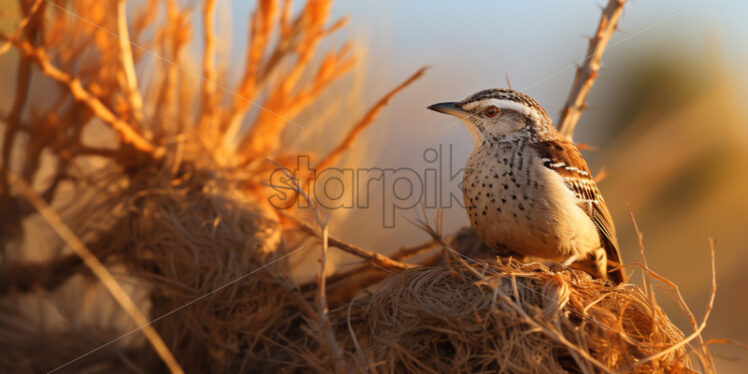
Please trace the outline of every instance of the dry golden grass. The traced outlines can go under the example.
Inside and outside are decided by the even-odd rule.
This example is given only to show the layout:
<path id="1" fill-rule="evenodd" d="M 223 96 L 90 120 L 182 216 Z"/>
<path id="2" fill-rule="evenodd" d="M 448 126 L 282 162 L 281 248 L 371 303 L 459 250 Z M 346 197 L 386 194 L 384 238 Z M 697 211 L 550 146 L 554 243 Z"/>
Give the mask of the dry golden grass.
<path id="1" fill-rule="evenodd" d="M 448 239 L 427 222 L 420 225 L 433 239 L 386 257 L 331 237 L 322 212 L 312 209 L 317 226 L 308 225 L 292 211 L 276 211 L 266 200 L 268 174 L 278 167 L 293 165 L 296 153 L 284 147 L 282 134 L 298 114 L 321 98 L 322 93 L 354 66 L 356 59 L 348 44 L 319 56 L 322 40 L 345 25 L 346 19 L 330 21 L 330 0 L 308 0 L 294 15 L 290 1 L 260 0 L 250 19 L 247 52 L 238 83 L 232 86 L 216 58 L 215 0 L 206 0 L 195 10 L 180 7 L 175 0 L 148 1 L 127 23 L 125 1 L 78 0 L 57 2 L 19 0 L 17 29 L 0 33 L 2 53 L 17 54 L 15 93 L 4 123 L 0 181 L 0 242 L 3 259 L 25 258 L 28 222 L 39 212 L 72 249 L 40 262 L 3 261 L 1 275 L 0 366 L 9 371 L 56 369 L 195 372 L 378 372 L 531 371 L 610 372 L 623 370 L 687 372 L 697 361 L 704 372 L 713 372 L 709 353 L 700 337 L 703 326 L 681 302 L 695 329 L 686 337 L 662 314 L 648 285 L 613 287 L 578 271 L 492 258 L 477 260 L 465 256 L 479 246 L 471 232 Z M 75 282 L 104 282 L 135 324 L 116 340 L 96 338 L 95 329 L 69 321 L 78 336 L 67 351 L 38 349 L 73 331 L 60 326 L 45 331 L 21 325 L 29 312 L 13 305 L 15 300 L 29 296 L 41 299 Z M 376 102 L 331 151 L 314 163 L 319 168 L 334 165 L 394 95 L 422 76 L 422 68 Z M 292 279 L 291 254 L 320 248 L 319 276 L 304 284 Z M 361 257 L 365 264 L 348 272 L 327 274 L 328 254 L 334 247 Z M 192 68 L 186 52 L 196 32 L 202 37 L 199 68 Z M 144 299 L 132 299 L 117 283 L 127 280 L 146 293 Z M 585 87 L 571 92 L 572 102 L 583 101 L 595 75 L 584 77 Z M 612 0 L 603 17 L 615 22 L 624 2 Z M 120 344 L 120 340 L 142 329 L 155 350 L 138 340 Z M 608 34 L 589 47 L 601 54 Z M 192 30 L 192 17 L 202 17 L 203 30 Z M 92 144 L 89 133 L 114 140 Z M 17 357 L 35 349 L 41 354 L 30 359 Z M 616 28 L 603 22 L 599 30 L 609 34 Z M 673 286 L 642 265 L 647 275 Z M 43 92 L 31 80 L 43 80 Z M 103 348 L 90 357 L 86 351 Z"/>

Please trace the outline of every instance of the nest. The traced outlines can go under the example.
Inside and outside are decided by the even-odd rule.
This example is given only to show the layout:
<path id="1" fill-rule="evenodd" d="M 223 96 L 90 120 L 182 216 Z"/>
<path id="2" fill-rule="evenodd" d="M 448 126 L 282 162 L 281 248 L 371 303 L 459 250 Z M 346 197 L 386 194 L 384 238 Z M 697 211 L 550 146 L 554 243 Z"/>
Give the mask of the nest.
<path id="1" fill-rule="evenodd" d="M 489 257 L 469 229 L 458 232 L 450 244 L 473 256 L 441 258 L 439 265 L 423 266 L 355 285 L 355 292 L 366 297 L 343 297 L 328 318 L 347 371 L 400 372 L 571 372 L 588 373 L 608 370 L 659 371 L 673 372 L 692 366 L 684 348 L 670 349 L 685 338 L 646 292 L 634 285 L 614 287 L 577 270 L 548 267 L 540 263 L 524 264 L 510 258 Z M 101 237 L 136 276 L 150 288 L 151 318 L 160 320 L 154 325 L 182 365 L 191 372 L 253 371 L 257 372 L 334 370 L 334 364 L 313 307 L 315 287 L 307 293 L 289 277 L 292 270 L 284 260 L 256 270 L 290 252 L 279 241 L 282 225 L 258 201 L 247 201 L 235 187 L 212 174 L 195 173 L 191 178 L 177 177 L 181 184 L 159 182 L 158 189 L 148 177 L 122 191 L 115 208 L 103 204 L 98 211 L 124 213 Z M 141 359 L 145 366 L 158 367 L 158 356 L 144 348 Z"/>
<path id="2" fill-rule="evenodd" d="M 362 362 L 382 373 L 416 372 L 430 373 L 477 372 L 588 373 L 609 370 L 631 370 L 635 372 L 674 372 L 691 366 L 684 349 L 667 350 L 685 337 L 637 286 L 612 287 L 577 270 L 553 270 L 539 264 L 527 265 L 508 259 L 495 261 L 485 261 L 472 265 L 456 263 L 414 269 L 389 278 L 369 296 L 352 304 L 350 310 L 351 333 L 346 346 L 367 361 Z M 637 366 L 637 362 L 646 358 L 654 358 Z"/>
<path id="3" fill-rule="evenodd" d="M 177 174 L 166 179 L 155 177 L 151 169 L 131 176 L 130 182 L 121 191 L 109 193 L 102 203 L 84 215 L 99 221 L 102 215 L 114 215 L 120 217 L 102 231 L 101 225 L 82 224 L 90 229 L 87 236 L 96 237 L 97 248 L 112 255 L 110 261 L 124 264 L 132 276 L 140 280 L 140 284 L 149 290 L 150 318 L 158 321 L 154 325 L 159 334 L 172 348 L 176 359 L 184 366 L 195 372 L 225 372 L 267 366 L 275 349 L 266 336 L 282 337 L 294 324 L 298 326 L 299 309 L 294 307 L 292 294 L 283 290 L 291 286 L 284 277 L 290 272 L 285 263 L 277 263 L 261 272 L 257 270 L 286 252 L 280 245 L 280 226 L 272 211 L 258 200 L 248 199 L 236 183 L 228 180 L 215 171 L 209 172 L 185 162 Z M 147 367 L 158 367 L 159 360 L 152 350 L 141 350 L 140 362 Z M 113 184 L 105 179 L 103 185 Z"/>

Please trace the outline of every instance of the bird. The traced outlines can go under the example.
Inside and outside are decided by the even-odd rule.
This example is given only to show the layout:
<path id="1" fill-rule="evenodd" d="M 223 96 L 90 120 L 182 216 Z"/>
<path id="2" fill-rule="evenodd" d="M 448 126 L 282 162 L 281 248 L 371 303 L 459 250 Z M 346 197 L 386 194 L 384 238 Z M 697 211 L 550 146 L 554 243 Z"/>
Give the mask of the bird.
<path id="1" fill-rule="evenodd" d="M 461 185 L 465 207 L 474 230 L 487 246 L 501 253 L 510 253 L 519 258 L 536 257 L 578 267 L 595 277 L 618 284 L 626 282 L 612 216 L 584 158 L 575 144 L 560 133 L 543 107 L 526 94 L 510 89 L 495 88 L 480 91 L 459 102 L 444 102 L 431 105 L 429 109 L 455 117 L 464 123 L 473 141 L 473 150 L 466 163 Z"/>

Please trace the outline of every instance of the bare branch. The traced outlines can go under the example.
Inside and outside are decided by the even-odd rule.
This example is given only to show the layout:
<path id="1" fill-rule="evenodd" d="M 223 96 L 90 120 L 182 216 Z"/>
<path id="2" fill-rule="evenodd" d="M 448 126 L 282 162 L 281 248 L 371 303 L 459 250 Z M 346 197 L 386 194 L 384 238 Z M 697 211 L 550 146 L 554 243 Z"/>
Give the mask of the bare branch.
<path id="1" fill-rule="evenodd" d="M 44 0 L 35 0 L 34 4 L 30 8 L 25 16 L 19 23 L 16 29 L 12 35 L 12 38 L 17 38 L 21 36 L 21 34 L 32 19 L 36 14 L 40 7 L 40 6 L 44 4 Z M 10 49 L 11 45 L 10 41 L 6 41 L 0 48 L 0 56 L 6 52 Z"/>
<path id="2" fill-rule="evenodd" d="M 332 151 L 322 160 L 317 164 L 316 169 L 321 170 L 334 164 L 346 150 L 350 148 L 361 132 L 376 119 L 382 108 L 388 104 L 389 100 L 406 87 L 422 76 L 428 67 L 422 67 L 415 73 L 380 99 L 348 133 L 345 139 Z"/>
<path id="3" fill-rule="evenodd" d="M 16 89 L 14 99 L 11 110 L 6 119 L 7 125 L 2 144 L 2 155 L 0 158 L 0 170 L 2 170 L 2 174 L 0 174 L 0 192 L 4 193 L 7 186 L 7 174 L 11 168 L 12 163 L 11 159 L 13 154 L 12 149 L 17 132 L 20 126 L 21 115 L 26 105 L 31 79 L 31 65 L 28 57 L 23 56 L 20 60 L 16 72 Z"/>
<path id="4" fill-rule="evenodd" d="M 284 3 L 280 21 L 280 35 L 275 49 L 265 61 L 258 67 L 254 77 L 247 81 L 247 87 L 256 92 L 266 79 L 269 72 L 276 68 L 280 61 L 292 55 L 296 56 L 282 80 L 277 80 L 267 91 L 267 98 L 262 104 L 262 108 L 248 132 L 239 139 L 239 145 L 235 149 L 240 158 L 239 165 L 244 165 L 250 158 L 268 155 L 278 149 L 280 134 L 288 123 L 294 123 L 291 119 L 324 91 L 330 84 L 352 68 L 355 58 L 348 55 L 347 45 L 340 49 L 337 54 L 329 53 L 323 60 L 311 82 L 302 85 L 302 79 L 313 63 L 313 58 L 322 39 L 346 23 L 338 20 L 330 28 L 324 29 L 329 17 L 331 2 L 327 0 L 307 3 L 299 15 L 289 24 L 290 10 L 290 2 Z M 251 105 L 259 104 L 241 98 L 246 102 L 233 108 L 224 142 L 236 136 L 241 119 Z M 268 17 L 275 14 L 276 9 L 269 9 L 266 13 Z"/>
<path id="5" fill-rule="evenodd" d="M 156 102 L 154 106 L 154 112 L 151 116 L 152 129 L 156 132 L 156 136 L 163 136 L 167 126 L 174 124 L 177 131 L 181 133 L 184 129 L 187 115 L 178 115 L 178 109 L 176 104 L 179 76 L 177 65 L 181 65 L 181 54 L 186 47 L 191 33 L 190 12 L 180 9 L 175 0 L 166 0 L 166 22 L 157 32 L 158 42 L 161 46 L 161 54 L 166 58 L 160 66 L 166 71 L 153 86 L 157 87 Z M 199 119 L 194 122 L 199 124 Z M 167 63 L 171 61 L 176 63 Z"/>
<path id="6" fill-rule="evenodd" d="M 15 137 L 20 126 L 21 117 L 27 102 L 31 81 L 32 72 L 31 67 L 30 58 L 26 56 L 22 56 L 17 66 L 16 77 L 16 83 L 14 99 L 10 112 L 5 120 L 7 124 L 6 130 L 3 137 L 0 161 L 0 193 L 6 193 L 7 183 L 7 173 L 11 168 L 12 148 L 14 144 Z M 20 38 L 22 34 L 28 39 L 33 40 L 36 36 L 38 32 L 38 23 L 43 12 L 38 12 L 42 1 L 36 1 L 30 8 L 12 36 L 6 40 L 6 44 L 0 47 L 0 56 L 6 48 L 12 45 L 11 41 Z"/>
<path id="7" fill-rule="evenodd" d="M 277 150 L 280 145 L 279 138 L 286 125 L 294 122 L 290 119 L 313 102 L 331 83 L 339 78 L 353 67 L 356 58 L 348 54 L 349 49 L 346 44 L 336 53 L 328 53 L 321 63 L 312 81 L 298 88 L 296 83 L 304 71 L 308 69 L 309 61 L 305 62 L 305 66 L 300 64 L 301 58 L 310 58 L 309 54 L 300 55 L 296 65 L 284 80 L 271 89 L 267 100 L 263 103 L 265 107 L 259 113 L 250 130 L 242 139 L 239 148 L 239 154 L 244 156 L 245 160 L 249 158 L 268 154 Z"/>
<path id="8" fill-rule="evenodd" d="M 133 56 L 128 28 L 126 13 L 126 0 L 118 0 L 116 7 L 118 33 L 119 57 L 125 80 L 125 93 L 131 108 L 131 113 L 136 124 L 141 124 L 143 119 L 143 101 L 138 88 L 137 77 L 135 72 Z"/>
<path id="9" fill-rule="evenodd" d="M 161 150 L 156 149 L 156 147 L 138 133 L 126 122 L 116 116 L 112 111 L 107 108 L 105 104 L 84 88 L 80 81 L 69 74 L 59 69 L 52 64 L 44 50 L 35 47 L 26 40 L 19 40 L 0 33 L 0 39 L 8 40 L 18 48 L 25 56 L 29 57 L 38 64 L 43 73 L 66 87 L 70 92 L 74 98 L 84 103 L 100 118 L 106 123 L 110 125 L 123 142 L 131 145 L 138 150 L 151 154 L 156 157 L 160 156 Z"/>
<path id="10" fill-rule="evenodd" d="M 202 65 L 203 63 L 203 77 L 201 91 L 200 111 L 201 115 L 199 127 L 199 131 L 204 141 L 208 141 L 212 147 L 215 140 L 213 135 L 217 132 L 213 121 L 215 110 L 215 84 L 216 80 L 215 57 L 215 8 L 216 4 L 215 0 L 204 0 L 202 11 L 204 45 Z"/>
<path id="11" fill-rule="evenodd" d="M 386 256 L 360 248 L 348 243 L 330 236 L 328 236 L 329 245 L 340 249 L 346 252 L 371 262 L 386 269 L 401 271 L 417 267 L 419 266 L 394 260 Z M 292 216 L 284 215 L 284 217 L 290 220 L 305 232 L 316 237 L 320 237 L 320 234 L 314 228 Z"/>
<path id="12" fill-rule="evenodd" d="M 576 125 L 586 105 L 586 97 L 593 84 L 601 65 L 602 56 L 611 37 L 617 28 L 617 23 L 627 0 L 610 0 L 603 10 L 595 36 L 590 39 L 585 58 L 577 69 L 575 77 L 557 125 L 562 135 L 571 139 Z"/>

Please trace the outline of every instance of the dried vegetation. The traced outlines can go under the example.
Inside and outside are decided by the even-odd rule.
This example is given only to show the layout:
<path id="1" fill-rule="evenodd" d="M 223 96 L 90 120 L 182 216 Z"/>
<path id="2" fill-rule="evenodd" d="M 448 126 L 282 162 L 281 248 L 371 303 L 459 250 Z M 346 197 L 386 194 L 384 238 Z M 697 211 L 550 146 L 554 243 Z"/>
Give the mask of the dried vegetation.
<path id="1" fill-rule="evenodd" d="M 469 230 L 445 239 L 439 224 L 420 223 L 432 240 L 385 257 L 331 237 L 321 211 L 276 210 L 267 203 L 265 182 L 276 167 L 292 166 L 298 151 L 285 149 L 282 135 L 298 115 L 355 65 L 356 57 L 348 44 L 320 55 L 322 41 L 345 25 L 346 19 L 330 20 L 330 0 L 308 0 L 295 13 L 290 1 L 260 0 L 250 18 L 246 57 L 235 85 L 217 58 L 216 0 L 204 0 L 198 8 L 182 7 L 174 0 L 144 2 L 127 16 L 125 1 L 67 1 L 19 0 L 14 29 L 0 33 L 0 53 L 14 58 L 15 82 L 8 109 L 0 114 L 3 132 L 0 167 L 0 245 L 3 251 L 0 275 L 0 366 L 5 371 L 41 370 L 175 372 L 535 372 L 688 371 L 694 361 L 707 373 L 714 370 L 700 333 L 703 328 L 679 298 L 695 329 L 687 338 L 658 308 L 649 280 L 661 281 L 678 295 L 677 288 L 642 265 L 645 286 L 610 286 L 574 270 L 472 255 L 480 245 Z M 117 328 L 101 328 L 65 314 L 64 308 L 54 307 L 66 322 L 49 327 L 30 316 L 34 310 L 21 301 L 36 298 L 42 305 L 72 286 L 86 293 L 86 284 L 103 284 L 133 322 Z M 319 168 L 334 165 L 394 95 L 423 75 L 423 68 L 380 99 L 360 120 L 337 129 L 346 136 L 314 165 Z M 30 226 L 40 215 L 65 243 L 63 250 L 33 261 L 29 255 Z M 317 250 L 321 253 L 317 279 L 306 283 L 292 278 L 291 254 Z M 335 248 L 359 256 L 364 263 L 351 271 L 326 274 L 327 253 Z M 565 117 L 579 110 L 595 74 L 578 78 Z M 624 1 L 610 1 L 599 30 L 611 34 Z M 190 64 L 188 45 L 202 37 L 199 67 Z M 610 35 L 606 33 L 591 45 L 597 65 Z M 572 130 L 579 113 L 562 122 Z M 202 29 L 192 29 L 198 17 Z M 60 242 L 48 240 L 53 250 Z"/>

